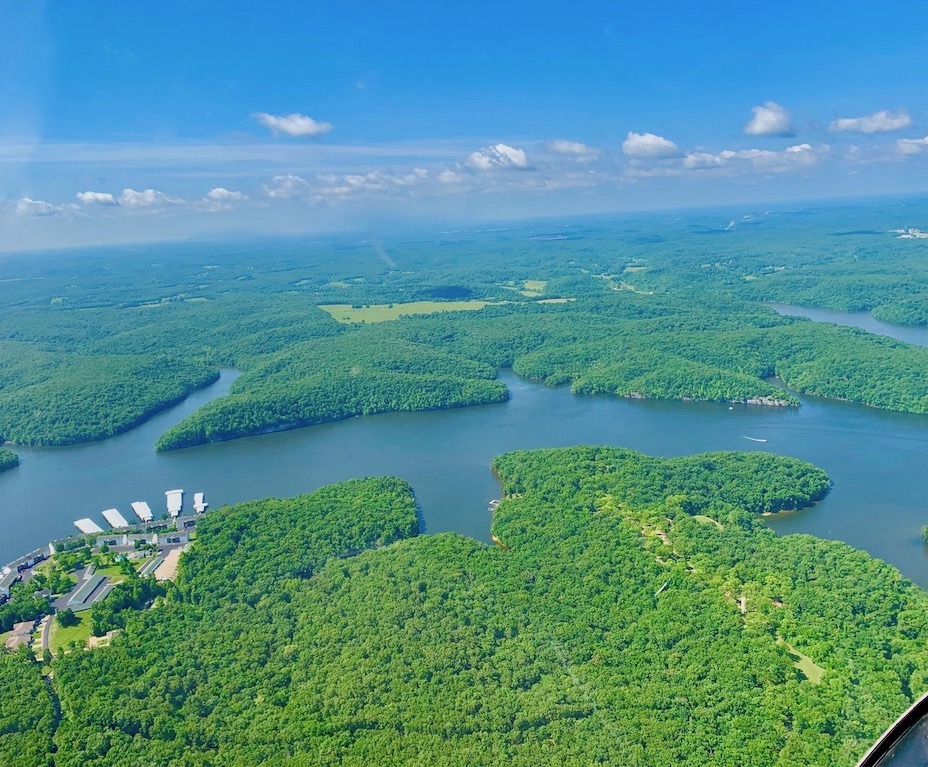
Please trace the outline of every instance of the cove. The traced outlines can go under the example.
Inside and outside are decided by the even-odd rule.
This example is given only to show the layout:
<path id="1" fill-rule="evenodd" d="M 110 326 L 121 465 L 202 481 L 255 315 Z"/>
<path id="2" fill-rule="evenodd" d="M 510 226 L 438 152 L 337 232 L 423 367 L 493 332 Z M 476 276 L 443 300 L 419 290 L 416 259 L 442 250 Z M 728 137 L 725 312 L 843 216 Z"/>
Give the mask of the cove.
<path id="1" fill-rule="evenodd" d="M 383 414 L 160 454 L 152 448 L 159 434 L 192 411 L 228 390 L 236 372 L 224 370 L 219 381 L 132 431 L 103 442 L 66 448 L 17 448 L 23 465 L 0 476 L 0 562 L 5 562 L 54 538 L 73 533 L 72 521 L 85 515 L 100 520 L 100 510 L 114 506 L 128 514 L 131 500 L 148 500 L 159 515 L 164 509 L 164 490 L 177 487 L 204 492 L 213 507 L 257 498 L 294 495 L 349 478 L 385 474 L 401 476 L 414 486 L 423 514 L 425 532 L 453 531 L 489 542 L 487 502 L 501 492 L 488 467 L 493 457 L 508 450 L 586 444 L 617 445 L 664 457 L 720 450 L 766 450 L 805 459 L 827 470 L 835 484 L 829 496 L 814 508 L 767 519 L 779 533 L 806 533 L 847 542 L 897 566 L 908 577 L 928 588 L 928 560 L 920 536 L 921 525 L 928 524 L 923 475 L 928 448 L 928 416 L 891 413 L 846 403 L 801 396 L 802 408 L 775 408 L 621 399 L 603 396 L 573 396 L 567 388 L 549 388 L 502 370 L 500 376 L 513 396 L 504 404 L 432 412 Z M 852 324 L 844 313 L 810 310 L 821 320 Z M 744 437 L 768 440 L 760 444 Z"/>

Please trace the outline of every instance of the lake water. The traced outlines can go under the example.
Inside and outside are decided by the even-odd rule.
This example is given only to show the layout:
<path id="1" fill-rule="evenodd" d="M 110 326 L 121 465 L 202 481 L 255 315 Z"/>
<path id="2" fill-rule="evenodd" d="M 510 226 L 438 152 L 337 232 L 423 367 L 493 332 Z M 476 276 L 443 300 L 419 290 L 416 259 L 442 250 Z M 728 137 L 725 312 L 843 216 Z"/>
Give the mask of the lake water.
<path id="1" fill-rule="evenodd" d="M 798 457 L 823 467 L 835 482 L 831 494 L 814 508 L 768 519 L 780 533 L 801 532 L 848 542 L 896 565 L 906 576 L 928 588 L 928 556 L 920 537 L 921 526 L 928 523 L 924 474 L 928 457 L 928 416 L 890 413 L 845 403 L 802 397 L 802 408 L 733 407 L 720 404 L 645 401 L 571 395 L 567 388 L 553 389 L 522 380 L 508 370 L 500 374 L 513 396 L 504 404 L 425 413 L 377 415 L 162 454 L 154 453 L 153 444 L 162 432 L 207 401 L 226 392 L 236 373 L 225 370 L 218 382 L 133 431 L 104 442 L 68 448 L 17 448 L 23 465 L 0 476 L 0 562 L 5 562 L 54 538 L 73 533 L 72 520 L 89 515 L 102 524 L 100 510 L 115 506 L 131 519 L 130 501 L 147 500 L 159 515 L 165 508 L 164 490 L 206 491 L 208 501 L 214 506 L 270 496 L 287 497 L 352 477 L 392 474 L 410 481 L 422 508 L 426 532 L 453 530 L 488 542 L 489 534 L 487 502 L 501 492 L 489 469 L 492 457 L 512 449 L 591 444 L 617 445 L 664 457 L 718 450 L 764 450 Z M 780 311 L 858 326 L 928 346 L 928 329 L 896 328 L 864 315 L 780 306 Z M 750 442 L 745 436 L 769 440 L 765 443 Z"/>

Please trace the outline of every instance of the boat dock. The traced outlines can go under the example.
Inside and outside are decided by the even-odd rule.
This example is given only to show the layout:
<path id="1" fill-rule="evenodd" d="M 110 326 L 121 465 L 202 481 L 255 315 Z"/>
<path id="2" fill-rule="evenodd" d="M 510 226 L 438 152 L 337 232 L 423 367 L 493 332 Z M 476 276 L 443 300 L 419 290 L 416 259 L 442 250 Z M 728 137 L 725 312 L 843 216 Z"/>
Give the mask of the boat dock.
<path id="1" fill-rule="evenodd" d="M 134 512 L 141 522 L 150 522 L 153 518 L 153 514 L 150 507 L 146 501 L 134 501 L 131 505 Z"/>
<path id="2" fill-rule="evenodd" d="M 204 500 L 205 494 L 202 492 L 198 492 L 194 494 L 193 508 L 197 514 L 204 514 L 209 504 Z"/>
<path id="3" fill-rule="evenodd" d="M 166 492 L 167 510 L 170 516 L 174 518 L 178 517 L 182 510 L 184 489 L 176 489 L 167 491 Z"/>
<path id="4" fill-rule="evenodd" d="M 103 511 L 102 514 L 105 519 L 113 529 L 129 527 L 129 523 L 117 509 L 112 508 Z"/>
<path id="5" fill-rule="evenodd" d="M 90 518 L 83 518 L 77 520 L 73 523 L 80 533 L 89 535 L 102 533 L 104 532 L 102 528 Z"/>

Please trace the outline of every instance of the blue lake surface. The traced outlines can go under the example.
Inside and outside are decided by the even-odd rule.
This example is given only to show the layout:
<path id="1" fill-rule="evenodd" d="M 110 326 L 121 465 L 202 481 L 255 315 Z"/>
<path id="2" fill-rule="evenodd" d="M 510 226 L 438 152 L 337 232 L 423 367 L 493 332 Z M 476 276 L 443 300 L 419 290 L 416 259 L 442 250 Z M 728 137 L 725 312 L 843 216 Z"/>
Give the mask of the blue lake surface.
<path id="1" fill-rule="evenodd" d="M 158 435 L 207 401 L 227 392 L 236 372 L 225 370 L 218 382 L 134 430 L 104 442 L 68 448 L 17 448 L 23 465 L 0 476 L 0 563 L 73 531 L 72 520 L 89 515 L 102 524 L 101 509 L 116 507 L 131 517 L 130 501 L 147 500 L 158 513 L 165 509 L 164 490 L 180 487 L 191 493 L 203 490 L 213 507 L 268 496 L 287 497 L 352 477 L 393 474 L 413 484 L 422 509 L 426 532 L 455 531 L 488 542 L 490 519 L 486 503 L 501 492 L 489 469 L 493 457 L 513 449 L 592 444 L 617 445 L 664 457 L 719 450 L 764 450 L 809 460 L 827 471 L 835 483 L 830 495 L 814 508 L 767 519 L 781 533 L 806 533 L 846 542 L 896 565 L 906 576 L 928 588 L 928 557 L 920 536 L 921 526 L 928 523 L 925 476 L 928 465 L 928 416 L 891 413 L 845 403 L 803 396 L 800 409 L 697 403 L 647 401 L 572 395 L 567 388 L 551 389 L 504 371 L 500 375 L 513 395 L 507 403 L 446 411 L 372 416 L 162 454 L 153 451 Z M 777 306 L 778 311 L 861 327 L 928 346 L 928 330 L 893 327 L 865 315 Z M 763 444 L 745 438 L 767 439 Z"/>

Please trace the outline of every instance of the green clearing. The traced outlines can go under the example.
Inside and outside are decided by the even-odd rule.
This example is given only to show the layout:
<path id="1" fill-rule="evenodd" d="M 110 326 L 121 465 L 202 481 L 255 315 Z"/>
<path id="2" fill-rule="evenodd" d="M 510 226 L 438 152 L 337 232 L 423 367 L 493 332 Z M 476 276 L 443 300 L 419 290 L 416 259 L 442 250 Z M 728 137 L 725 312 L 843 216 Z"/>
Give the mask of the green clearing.
<path id="1" fill-rule="evenodd" d="M 336 321 L 343 324 L 376 323 L 395 320 L 403 316 L 435 314 L 441 312 L 472 311 L 481 309 L 495 302 L 481 301 L 415 301 L 417 302 L 369 305 L 358 307 L 347 304 L 334 304 L 322 305 L 318 307 L 331 315 Z"/>
<path id="2" fill-rule="evenodd" d="M 537 297 L 542 295 L 545 291 L 548 284 L 548 280 L 523 280 L 523 289 L 520 291 L 521 295 L 528 297 Z"/>
<path id="3" fill-rule="evenodd" d="M 53 653 L 59 655 L 69 647 L 72 642 L 78 642 L 81 646 L 85 646 L 91 635 L 91 624 L 89 612 L 75 614 L 78 620 L 76 625 L 68 627 L 63 627 L 58 623 L 57 618 L 53 618 L 50 633 L 49 645 Z"/>
<path id="4" fill-rule="evenodd" d="M 724 530 L 724 526 L 719 522 L 711 517 L 704 515 L 698 514 L 693 515 L 693 519 L 706 524 L 711 524 L 715 526 L 720 530 Z"/>
<path id="5" fill-rule="evenodd" d="M 815 685 L 819 685 L 822 681 L 825 673 L 825 669 L 817 665 L 810 657 L 799 651 L 787 642 L 781 636 L 777 636 L 777 643 L 784 647 L 795 659 L 794 666 L 801 671 L 808 681 Z"/>

